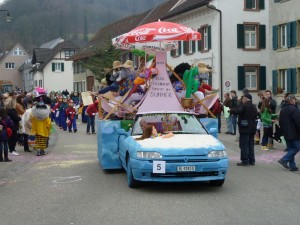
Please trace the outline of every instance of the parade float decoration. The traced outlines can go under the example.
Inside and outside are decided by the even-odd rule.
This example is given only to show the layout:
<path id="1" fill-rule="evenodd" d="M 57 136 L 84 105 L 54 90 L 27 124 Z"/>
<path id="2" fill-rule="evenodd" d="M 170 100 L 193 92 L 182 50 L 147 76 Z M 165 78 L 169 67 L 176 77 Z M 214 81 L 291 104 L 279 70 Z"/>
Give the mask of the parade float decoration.
<path id="1" fill-rule="evenodd" d="M 155 49 L 155 62 L 144 70 L 144 75 L 135 80 L 136 84 L 148 83 L 147 91 L 139 103 L 134 106 L 128 106 L 124 101 L 133 90 L 129 90 L 124 96 L 117 100 L 108 94 L 98 96 L 102 107 L 109 114 L 113 110 L 120 109 L 133 112 L 135 117 L 131 120 L 110 120 L 100 113 L 97 123 L 98 135 L 98 158 L 101 168 L 105 170 L 125 168 L 127 175 L 128 187 L 136 187 L 138 183 L 155 181 L 160 182 L 182 182 L 207 181 L 216 186 L 223 186 L 228 167 L 228 158 L 224 146 L 217 138 L 217 126 L 209 122 L 204 126 L 194 114 L 187 111 L 177 97 L 167 72 L 166 51 L 161 51 L 163 41 L 188 40 L 200 40 L 200 34 L 192 29 L 179 24 L 158 21 L 140 26 L 118 38 L 119 46 L 135 45 L 148 42 L 148 47 L 152 43 L 158 42 L 159 49 Z M 174 132 L 174 137 L 166 139 L 161 137 L 139 140 L 145 125 L 151 125 L 160 133 Z M 111 107 L 105 98 L 115 101 L 115 106 Z M 112 42 L 117 42 L 115 37 Z"/>

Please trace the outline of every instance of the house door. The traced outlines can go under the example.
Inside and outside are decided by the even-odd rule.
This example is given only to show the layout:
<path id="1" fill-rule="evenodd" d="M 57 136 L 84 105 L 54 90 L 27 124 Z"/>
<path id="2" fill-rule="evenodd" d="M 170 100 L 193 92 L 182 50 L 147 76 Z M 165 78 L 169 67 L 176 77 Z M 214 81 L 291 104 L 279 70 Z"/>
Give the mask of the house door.
<path id="1" fill-rule="evenodd" d="M 89 91 L 93 92 L 94 90 L 93 91 L 94 83 L 94 76 L 88 76 L 87 79 L 87 91 Z"/>

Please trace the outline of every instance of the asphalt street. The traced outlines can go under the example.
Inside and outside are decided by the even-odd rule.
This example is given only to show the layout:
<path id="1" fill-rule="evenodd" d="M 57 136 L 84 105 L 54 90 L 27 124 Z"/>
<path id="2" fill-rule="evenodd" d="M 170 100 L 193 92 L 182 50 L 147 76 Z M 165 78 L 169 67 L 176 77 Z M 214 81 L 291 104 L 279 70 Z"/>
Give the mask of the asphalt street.
<path id="1" fill-rule="evenodd" d="M 16 147 L 21 156 L 11 156 L 12 163 L 0 163 L 0 224 L 23 225 L 100 225 L 177 225 L 181 224 L 194 225 L 220 225 L 250 225 L 254 224 L 265 225 L 300 225 L 300 172 L 290 172 L 276 162 L 283 154 L 284 145 L 276 143 L 276 149 L 262 152 L 259 145 L 256 146 L 256 166 L 246 167 L 237 167 L 236 164 L 239 160 L 239 152 L 238 143 L 235 136 L 220 133 L 220 139 L 226 147 L 230 160 L 230 166 L 224 187 L 212 187 L 205 183 L 160 184 L 156 183 L 146 184 L 136 189 L 127 188 L 126 173 L 121 170 L 106 172 L 100 168 L 97 158 L 97 142 L 96 135 L 85 135 L 85 125 L 78 121 L 78 133 L 69 133 L 58 129 L 51 135 L 49 154 L 40 158 L 33 153 L 25 153 L 21 146 Z M 296 161 L 300 167 L 300 157 L 298 153 Z"/>

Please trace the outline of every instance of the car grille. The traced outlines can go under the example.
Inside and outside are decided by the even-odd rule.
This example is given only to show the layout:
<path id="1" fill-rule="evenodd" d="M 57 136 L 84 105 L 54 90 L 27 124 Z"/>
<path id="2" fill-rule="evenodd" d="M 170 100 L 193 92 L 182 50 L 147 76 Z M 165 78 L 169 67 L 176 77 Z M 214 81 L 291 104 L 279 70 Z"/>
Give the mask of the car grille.
<path id="1" fill-rule="evenodd" d="M 220 160 L 218 159 L 192 159 L 188 158 L 184 159 L 170 159 L 162 158 L 164 159 L 160 159 L 167 162 L 165 163 L 181 163 L 196 162 L 216 162 Z M 152 160 L 149 162 L 153 162 Z"/>
<path id="2" fill-rule="evenodd" d="M 218 176 L 218 171 L 209 171 L 207 172 L 183 172 L 173 173 L 169 173 L 161 174 L 151 173 L 151 177 L 201 177 L 214 176 Z"/>

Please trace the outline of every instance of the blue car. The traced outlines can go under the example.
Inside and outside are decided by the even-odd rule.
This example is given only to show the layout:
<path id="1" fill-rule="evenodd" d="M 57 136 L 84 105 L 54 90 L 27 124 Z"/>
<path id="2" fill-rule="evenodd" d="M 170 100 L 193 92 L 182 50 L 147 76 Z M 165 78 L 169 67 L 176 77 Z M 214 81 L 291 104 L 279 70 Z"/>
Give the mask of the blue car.
<path id="1" fill-rule="evenodd" d="M 207 181 L 214 186 L 223 186 L 229 163 L 227 155 L 224 145 L 217 138 L 217 129 L 212 128 L 208 131 L 204 126 L 193 114 L 187 113 L 175 113 L 157 112 L 159 113 L 137 114 L 134 121 L 98 121 L 98 130 L 100 131 L 98 135 L 98 157 L 100 165 L 103 169 L 114 169 L 125 168 L 127 175 L 128 186 L 132 188 L 137 186 L 141 182 L 192 182 Z M 139 140 L 143 132 L 144 125 L 153 125 L 160 134 L 171 132 L 175 135 L 169 138 L 153 137 Z"/>

